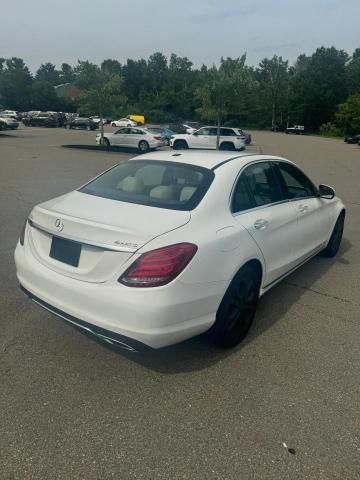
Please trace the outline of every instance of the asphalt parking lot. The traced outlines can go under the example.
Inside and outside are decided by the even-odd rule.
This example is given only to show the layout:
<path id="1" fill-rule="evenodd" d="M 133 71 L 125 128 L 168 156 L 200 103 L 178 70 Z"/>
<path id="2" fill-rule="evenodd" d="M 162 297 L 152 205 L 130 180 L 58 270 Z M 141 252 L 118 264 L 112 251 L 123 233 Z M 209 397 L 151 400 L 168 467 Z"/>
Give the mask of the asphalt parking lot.
<path id="1" fill-rule="evenodd" d="M 352 480 L 360 478 L 360 148 L 338 140 L 267 132 L 252 132 L 255 145 L 249 150 L 285 156 L 298 163 L 318 183 L 332 184 L 347 204 L 347 222 L 341 251 L 335 259 L 316 258 L 289 277 L 262 298 L 255 323 L 247 340 L 235 350 L 223 351 L 211 346 L 201 337 L 170 348 L 145 354 L 131 354 L 112 350 L 88 338 L 29 301 L 18 289 L 12 254 L 24 219 L 35 204 L 75 188 L 104 169 L 132 155 L 127 153 L 63 149 L 62 144 L 94 143 L 95 133 L 37 128 L 21 128 L 14 132 L 0 133 L 0 297 L 1 318 L 0 339 L 0 479 L 68 479 L 187 479 L 212 480 L 283 479 Z"/>

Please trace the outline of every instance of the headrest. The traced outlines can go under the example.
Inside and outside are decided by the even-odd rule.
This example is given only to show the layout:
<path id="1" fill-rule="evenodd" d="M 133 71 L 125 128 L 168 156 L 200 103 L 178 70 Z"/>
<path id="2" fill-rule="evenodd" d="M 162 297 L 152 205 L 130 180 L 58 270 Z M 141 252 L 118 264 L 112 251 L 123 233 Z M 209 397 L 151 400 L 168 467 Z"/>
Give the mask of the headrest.
<path id="1" fill-rule="evenodd" d="M 138 178 L 129 176 L 123 179 L 121 183 L 121 187 L 123 191 L 137 193 L 142 193 L 144 189 L 144 184 L 142 180 Z"/>
<path id="2" fill-rule="evenodd" d="M 164 186 L 160 185 L 153 188 L 150 192 L 150 198 L 162 199 L 163 200 L 168 200 L 173 198 L 174 193 L 172 188 L 168 186 Z"/>
<path id="3" fill-rule="evenodd" d="M 187 201 L 191 199 L 196 190 L 196 187 L 187 186 L 183 188 L 180 195 L 180 201 Z"/>

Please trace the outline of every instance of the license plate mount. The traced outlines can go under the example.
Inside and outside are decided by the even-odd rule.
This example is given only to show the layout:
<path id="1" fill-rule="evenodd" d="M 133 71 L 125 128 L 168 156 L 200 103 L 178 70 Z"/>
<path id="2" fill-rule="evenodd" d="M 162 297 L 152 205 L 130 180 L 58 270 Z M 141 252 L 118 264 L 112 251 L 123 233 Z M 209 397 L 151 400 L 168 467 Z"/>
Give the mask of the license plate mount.
<path id="1" fill-rule="evenodd" d="M 78 267 L 80 258 L 81 250 L 81 243 L 66 239 L 55 236 L 53 236 L 51 246 L 50 253 L 50 257 L 56 260 L 74 267 Z"/>

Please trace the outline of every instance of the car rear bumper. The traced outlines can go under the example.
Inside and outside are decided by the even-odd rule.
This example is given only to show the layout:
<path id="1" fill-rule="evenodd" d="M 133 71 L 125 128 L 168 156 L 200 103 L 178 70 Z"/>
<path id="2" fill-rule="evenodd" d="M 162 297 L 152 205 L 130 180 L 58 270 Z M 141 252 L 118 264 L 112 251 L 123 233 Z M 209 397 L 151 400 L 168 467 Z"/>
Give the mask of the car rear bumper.
<path id="1" fill-rule="evenodd" d="M 137 289 L 124 286 L 115 281 L 94 284 L 64 276 L 46 267 L 37 260 L 26 247 L 26 240 L 25 247 L 18 245 L 15 252 L 15 259 L 18 281 L 27 294 L 43 307 L 67 321 L 110 342 L 117 343 L 122 342 L 137 351 L 142 344 L 142 348 L 160 348 L 180 342 L 204 332 L 209 329 L 215 319 L 216 311 L 223 295 L 223 286 L 215 283 L 194 286 L 177 281 L 166 286 L 152 289 Z"/>
<path id="2" fill-rule="evenodd" d="M 46 310 L 63 319 L 63 320 L 79 329 L 85 333 L 92 335 L 112 345 L 118 346 L 126 350 L 134 352 L 141 352 L 151 350 L 151 347 L 133 339 L 116 333 L 86 322 L 75 317 L 45 302 L 27 290 L 20 284 L 21 290 L 34 302 Z"/>

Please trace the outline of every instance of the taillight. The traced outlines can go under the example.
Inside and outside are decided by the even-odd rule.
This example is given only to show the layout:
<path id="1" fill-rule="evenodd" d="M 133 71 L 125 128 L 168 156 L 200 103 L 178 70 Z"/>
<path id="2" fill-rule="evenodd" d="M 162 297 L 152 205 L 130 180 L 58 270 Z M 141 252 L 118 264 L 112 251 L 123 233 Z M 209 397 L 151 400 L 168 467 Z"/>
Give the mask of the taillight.
<path id="1" fill-rule="evenodd" d="M 181 243 L 157 249 L 143 254 L 133 263 L 119 279 L 119 282 L 130 287 L 153 287 L 165 285 L 170 282 L 180 274 L 188 264 L 195 254 L 197 250 L 197 246 L 190 243 Z"/>
<path id="2" fill-rule="evenodd" d="M 24 223 L 20 232 L 20 235 L 19 240 L 22 247 L 24 245 L 25 235 L 27 223 L 27 218 Z"/>
<path id="3" fill-rule="evenodd" d="M 154 139 L 157 140 L 162 140 L 162 137 L 160 136 L 154 136 Z"/>

